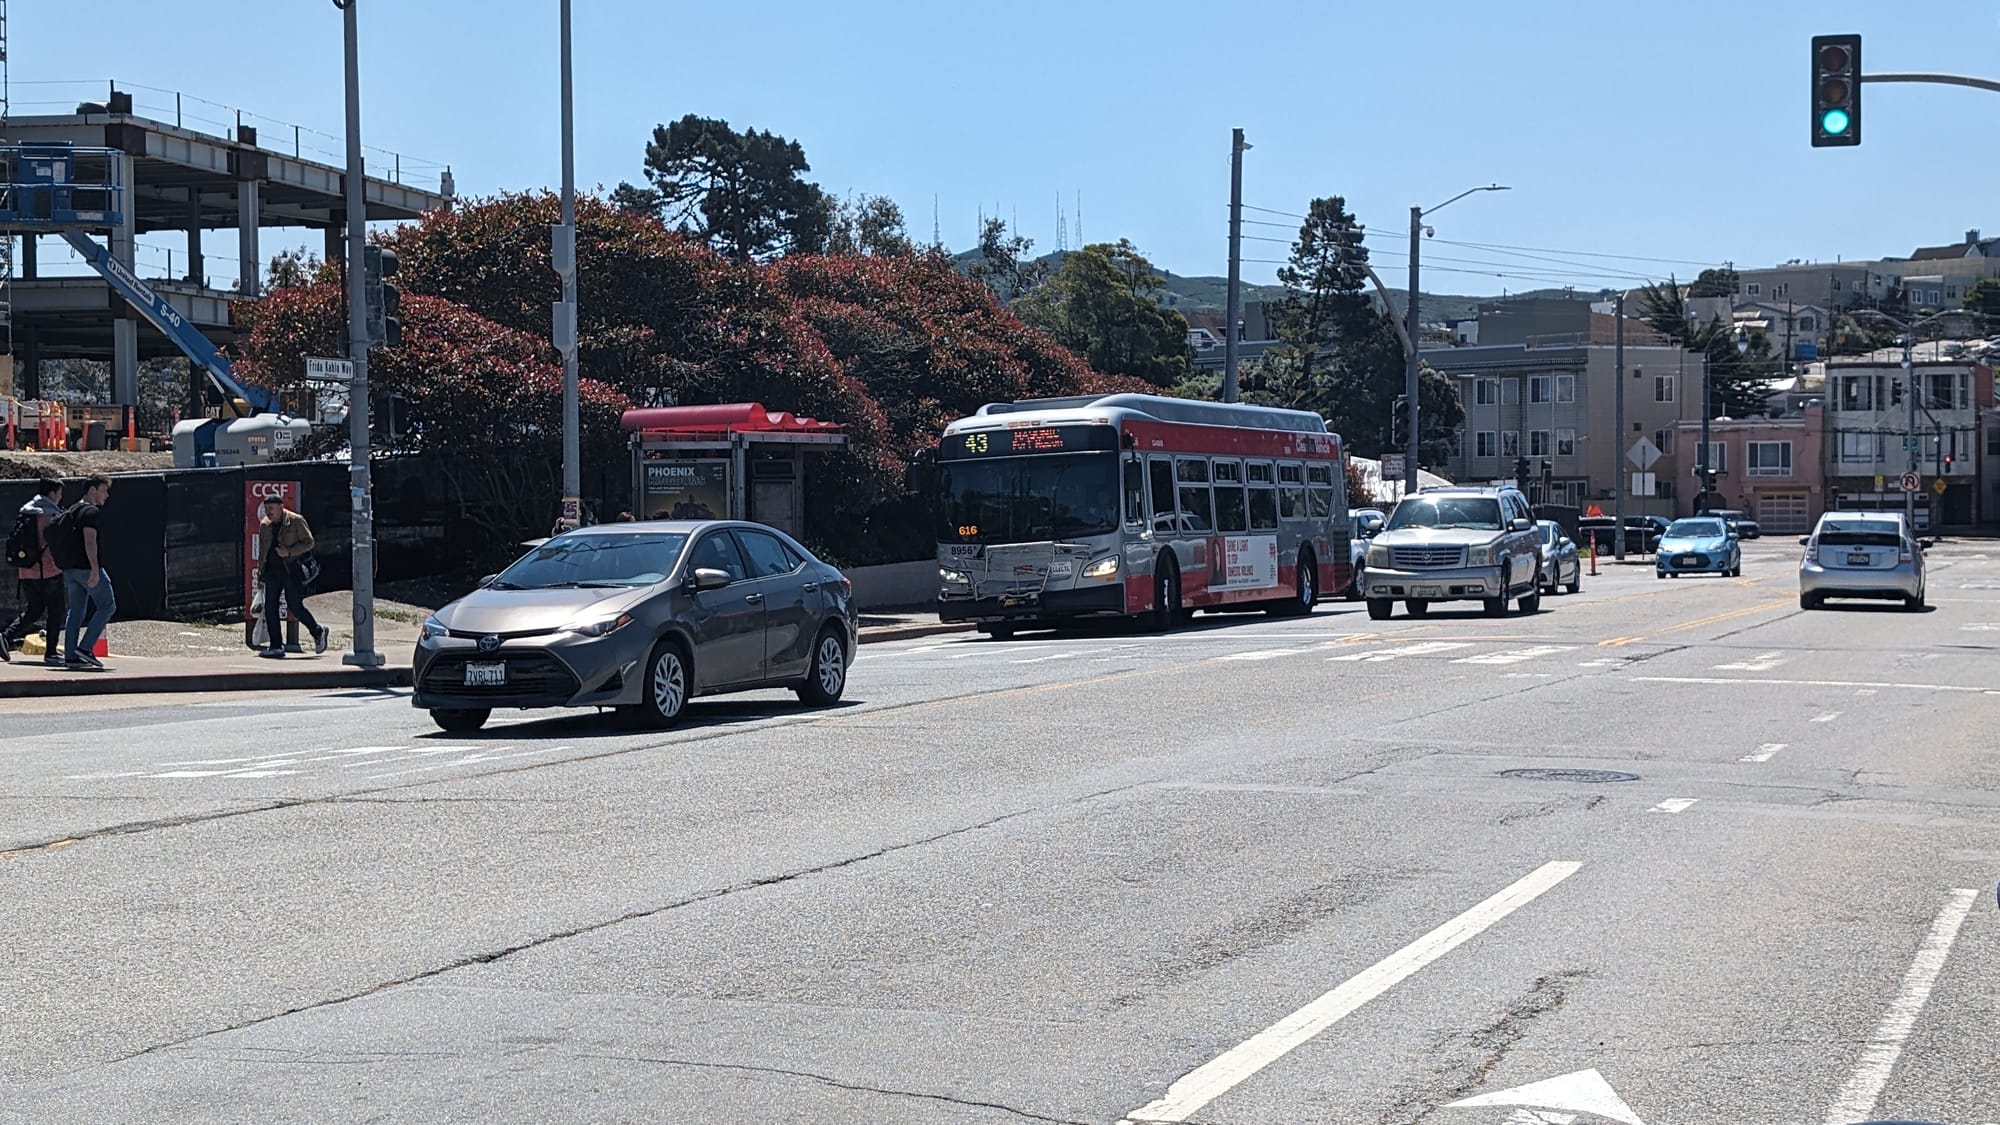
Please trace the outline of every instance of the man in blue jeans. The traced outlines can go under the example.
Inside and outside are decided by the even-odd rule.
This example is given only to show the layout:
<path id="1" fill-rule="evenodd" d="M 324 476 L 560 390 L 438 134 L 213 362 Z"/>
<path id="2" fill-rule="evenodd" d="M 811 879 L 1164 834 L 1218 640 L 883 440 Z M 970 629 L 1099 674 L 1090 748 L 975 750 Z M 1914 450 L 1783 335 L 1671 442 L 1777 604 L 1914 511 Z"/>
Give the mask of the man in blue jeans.
<path id="1" fill-rule="evenodd" d="M 95 648 L 115 610 L 115 597 L 110 576 L 103 570 L 100 559 L 99 527 L 102 507 L 107 501 L 112 481 L 101 473 L 89 477 L 82 499 L 59 516 L 49 526 L 48 543 L 55 562 L 61 567 L 69 607 L 65 633 L 66 669 L 74 671 L 104 671 L 105 667 L 95 654 Z"/>

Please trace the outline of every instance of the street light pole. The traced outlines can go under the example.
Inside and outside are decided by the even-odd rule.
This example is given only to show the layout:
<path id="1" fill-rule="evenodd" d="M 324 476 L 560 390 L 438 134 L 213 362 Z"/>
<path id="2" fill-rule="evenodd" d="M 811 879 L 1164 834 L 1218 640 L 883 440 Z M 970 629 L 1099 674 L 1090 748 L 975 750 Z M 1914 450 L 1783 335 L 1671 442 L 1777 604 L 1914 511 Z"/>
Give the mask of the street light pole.
<path id="1" fill-rule="evenodd" d="M 1903 336 L 1903 352 L 1901 362 L 1905 395 L 1908 406 L 1908 422 L 1905 433 L 1905 441 L 1907 460 L 1907 472 L 1916 473 L 1919 469 L 1919 455 L 1916 447 L 1917 421 L 1917 391 L 1913 377 L 1913 329 L 1905 332 Z M 1915 489 L 1904 489 L 1906 526 L 1910 534 L 1915 535 Z"/>
<path id="2" fill-rule="evenodd" d="M 1241 315 L 1240 279 L 1241 271 L 1242 183 L 1242 155 L 1250 146 L 1245 140 L 1243 128 L 1232 129 L 1231 190 L 1225 336 L 1225 368 L 1221 399 L 1228 404 L 1239 400 L 1239 322 Z"/>
<path id="3" fill-rule="evenodd" d="M 1424 230 L 1423 218 L 1477 192 L 1510 190 L 1504 185 L 1490 184 L 1469 189 L 1429 209 L 1412 205 L 1410 212 L 1410 241 L 1404 335 L 1406 348 L 1405 392 L 1408 402 L 1408 425 L 1405 444 L 1404 496 L 1414 495 L 1418 489 L 1421 423 L 1420 418 L 1420 316 L 1419 311 L 1420 245 Z"/>
<path id="4" fill-rule="evenodd" d="M 347 229 L 347 259 L 344 270 L 348 296 L 349 355 L 353 370 L 349 393 L 352 598 L 352 651 L 342 657 L 343 664 L 367 668 L 383 666 L 385 657 L 374 650 L 374 579 L 370 429 L 371 400 L 368 387 L 367 364 L 369 346 L 364 261 L 366 243 L 365 163 L 361 139 L 358 58 L 357 0 L 335 0 L 343 12 L 344 40 L 346 156 L 344 221 Z"/>
<path id="5" fill-rule="evenodd" d="M 562 280 L 562 300 L 556 312 L 555 340 L 565 359 L 562 404 L 563 496 L 561 521 L 581 521 L 579 386 L 577 331 L 576 223 L 574 181 L 574 124 L 572 79 L 571 0 L 560 0 L 561 144 L 561 222 L 552 256 Z"/>
<path id="6" fill-rule="evenodd" d="M 1625 456 L 1618 444 L 1624 442 L 1626 429 L 1625 413 L 1624 326 L 1625 294 L 1622 290 L 1617 297 L 1616 309 L 1614 366 L 1615 436 L 1612 450 L 1615 488 L 1614 513 L 1615 522 L 1613 539 L 1614 557 L 1622 562 L 1626 552 L 1625 504 L 1626 495 Z M 1595 556 L 1595 539 L 1593 535 L 1593 567 Z"/>

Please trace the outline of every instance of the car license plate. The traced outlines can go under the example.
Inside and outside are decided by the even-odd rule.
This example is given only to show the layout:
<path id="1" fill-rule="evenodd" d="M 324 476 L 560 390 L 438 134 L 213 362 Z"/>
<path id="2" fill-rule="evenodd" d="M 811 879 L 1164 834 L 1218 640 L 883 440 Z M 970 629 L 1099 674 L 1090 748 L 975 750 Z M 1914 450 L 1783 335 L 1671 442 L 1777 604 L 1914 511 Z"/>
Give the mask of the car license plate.
<path id="1" fill-rule="evenodd" d="M 1443 594 L 1442 586 L 1419 586 L 1413 588 L 1412 596 L 1420 598 L 1441 598 Z"/>
<path id="2" fill-rule="evenodd" d="M 465 666 L 464 686 L 471 687 L 504 686 L 506 682 L 506 666 L 503 662 L 469 663 Z"/>
<path id="3" fill-rule="evenodd" d="M 1002 608 L 1012 608 L 1032 604 L 1034 598 L 1027 596 L 1006 596 L 1001 599 Z"/>
<path id="4" fill-rule="evenodd" d="M 1684 555 L 1677 558 L 1677 565 L 1685 567 L 1698 565 L 1699 561 L 1698 556 Z"/>
<path id="5" fill-rule="evenodd" d="M 1847 555 L 1847 561 L 1850 566 L 1868 566 L 1870 563 L 1870 556 L 1864 552 L 1854 552 Z"/>

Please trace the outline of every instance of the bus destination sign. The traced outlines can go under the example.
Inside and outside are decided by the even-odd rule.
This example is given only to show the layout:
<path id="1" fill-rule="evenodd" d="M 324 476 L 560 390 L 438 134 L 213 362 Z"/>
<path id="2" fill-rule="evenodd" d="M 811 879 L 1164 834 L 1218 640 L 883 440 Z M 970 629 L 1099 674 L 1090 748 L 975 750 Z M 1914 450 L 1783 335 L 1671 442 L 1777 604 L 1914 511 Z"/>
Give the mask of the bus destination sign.
<path id="1" fill-rule="evenodd" d="M 1117 446 L 1116 429 L 1108 425 L 1082 424 L 978 431 L 951 435 L 942 440 L 939 450 L 940 459 L 948 460 L 1044 453 L 1060 453 L 1115 450 Z"/>

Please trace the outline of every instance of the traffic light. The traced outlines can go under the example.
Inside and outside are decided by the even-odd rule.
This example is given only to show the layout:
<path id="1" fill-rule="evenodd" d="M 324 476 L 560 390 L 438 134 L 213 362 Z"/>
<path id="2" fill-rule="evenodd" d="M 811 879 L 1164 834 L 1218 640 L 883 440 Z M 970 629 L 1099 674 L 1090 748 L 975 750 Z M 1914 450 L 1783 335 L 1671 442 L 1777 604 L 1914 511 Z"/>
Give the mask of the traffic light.
<path id="1" fill-rule="evenodd" d="M 1903 400 L 1903 382 L 1899 379 L 1895 379 L 1891 381 L 1890 390 L 1890 401 L 1891 405 L 1900 405 Z"/>
<path id="2" fill-rule="evenodd" d="M 1402 450 L 1407 443 L 1408 423 L 1407 395 L 1399 395 L 1394 398 L 1392 407 L 1391 430 L 1389 437 L 1389 445 L 1393 448 Z"/>
<path id="3" fill-rule="evenodd" d="M 1812 37 L 1811 135 L 1813 147 L 1846 147 L 1860 144 L 1861 110 L 1861 37 L 1857 35 L 1824 35 Z"/>
<path id="4" fill-rule="evenodd" d="M 399 346 L 401 340 L 400 309 L 400 289 L 388 280 L 397 274 L 399 265 L 395 251 L 371 244 L 364 249 L 364 283 L 367 333 L 372 346 Z"/>

